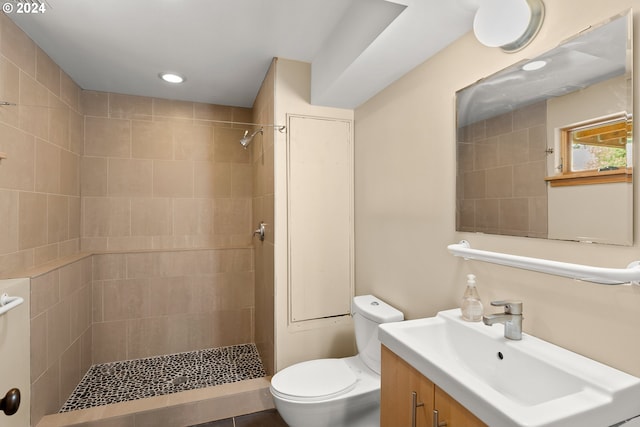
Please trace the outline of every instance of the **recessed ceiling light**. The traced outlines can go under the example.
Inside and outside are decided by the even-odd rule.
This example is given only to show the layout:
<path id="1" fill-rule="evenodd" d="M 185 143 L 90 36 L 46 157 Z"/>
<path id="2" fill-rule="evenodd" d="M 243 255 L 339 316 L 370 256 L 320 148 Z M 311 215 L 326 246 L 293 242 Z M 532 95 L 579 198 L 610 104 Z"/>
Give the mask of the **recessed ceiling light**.
<path id="1" fill-rule="evenodd" d="M 176 84 L 181 83 L 185 81 L 185 78 L 177 74 L 173 73 L 160 73 L 159 76 L 163 81 Z"/>
<path id="2" fill-rule="evenodd" d="M 526 64 L 521 68 L 526 71 L 531 71 L 538 70 L 546 66 L 547 62 L 543 60 L 536 60 L 538 61 L 533 61 Z"/>

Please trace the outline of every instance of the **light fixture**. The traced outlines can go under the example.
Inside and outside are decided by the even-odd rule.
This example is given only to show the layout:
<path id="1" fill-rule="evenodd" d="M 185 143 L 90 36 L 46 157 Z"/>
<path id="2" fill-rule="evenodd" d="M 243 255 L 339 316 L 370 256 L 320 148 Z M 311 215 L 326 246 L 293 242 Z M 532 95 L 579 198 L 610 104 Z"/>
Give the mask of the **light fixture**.
<path id="1" fill-rule="evenodd" d="M 182 76 L 175 73 L 164 72 L 159 74 L 159 78 L 166 82 L 176 84 L 183 83 L 186 79 Z"/>
<path id="2" fill-rule="evenodd" d="M 532 61 L 527 63 L 522 66 L 522 70 L 527 71 L 533 71 L 538 70 L 546 66 L 547 65 L 547 61 L 541 60 L 535 60 L 537 61 Z"/>
<path id="3" fill-rule="evenodd" d="M 479 42 L 490 47 L 499 47 L 504 51 L 509 53 L 517 51 L 525 47 L 537 34 L 542 24 L 544 17 L 544 5 L 541 0 L 479 0 L 479 6 L 475 16 L 473 26 L 475 35 Z"/>

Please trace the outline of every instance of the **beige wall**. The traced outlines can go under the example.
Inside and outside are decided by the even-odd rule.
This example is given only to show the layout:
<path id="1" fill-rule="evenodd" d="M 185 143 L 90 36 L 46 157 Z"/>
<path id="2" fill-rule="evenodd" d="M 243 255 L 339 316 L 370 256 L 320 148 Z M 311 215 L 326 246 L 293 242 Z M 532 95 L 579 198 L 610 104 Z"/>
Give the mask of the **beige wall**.
<path id="1" fill-rule="evenodd" d="M 279 131 L 271 127 L 265 127 L 263 135 L 257 134 L 250 149 L 252 156 L 253 195 L 252 208 L 252 225 L 255 230 L 261 221 L 266 223 L 265 240 L 261 242 L 254 236 L 255 264 L 255 342 L 261 356 L 267 374 L 273 374 L 275 370 L 274 322 L 275 314 L 274 300 L 275 296 L 274 283 L 274 133 Z M 274 100 L 276 59 L 274 59 L 264 80 L 253 106 L 253 123 L 274 124 Z"/>
<path id="2" fill-rule="evenodd" d="M 82 218 L 81 243 L 82 251 L 246 246 L 250 244 L 250 230 L 252 191 L 250 152 L 243 150 L 238 141 L 246 127 L 216 121 L 251 122 L 251 109 L 220 106 L 98 92 L 83 91 L 85 127 L 84 154 L 81 165 Z"/>
<path id="3" fill-rule="evenodd" d="M 287 216 L 288 212 L 287 166 L 288 134 L 275 133 L 275 155 L 275 255 L 274 267 L 275 271 L 276 351 L 276 370 L 280 370 L 294 363 L 315 358 L 348 356 L 355 354 L 355 343 L 351 316 L 343 316 L 292 323 L 289 319 L 289 266 L 288 251 L 289 233 Z M 276 63 L 275 90 L 275 122 L 279 124 L 287 123 L 288 114 L 303 115 L 349 120 L 353 120 L 353 111 L 349 110 L 316 106 L 310 105 L 310 88 L 311 64 L 279 58 Z M 310 224 L 311 228 L 323 224 Z"/>
<path id="4" fill-rule="evenodd" d="M 630 262 L 639 258 L 638 244 L 640 233 L 635 230 L 635 247 L 623 247 L 455 232 L 455 92 L 481 78 L 524 59 L 544 52 L 570 36 L 629 8 L 640 9 L 639 0 L 586 1 L 570 0 L 545 0 L 546 16 L 540 33 L 530 45 L 518 53 L 508 54 L 481 45 L 469 33 L 361 106 L 355 111 L 356 135 L 356 293 L 373 293 L 404 311 L 408 318 L 431 316 L 440 310 L 458 306 L 464 289 L 465 274 L 472 272 L 477 275 L 479 293 L 487 307 L 491 299 L 516 298 L 524 300 L 525 331 L 635 375 L 640 375 L 640 342 L 636 339 L 640 324 L 640 291 L 629 287 L 609 287 L 583 283 L 557 277 L 455 258 L 447 252 L 446 246 L 465 238 L 476 248 L 592 265 L 623 268 Z M 635 199 L 637 225 L 640 199 Z M 639 98 L 638 85 L 634 85 L 636 102 Z M 637 30 L 634 45 L 639 45 Z"/>
<path id="5" fill-rule="evenodd" d="M 7 159 L 0 161 L 0 264 L 0 277 L 9 277 L 12 272 L 23 270 L 78 252 L 80 223 L 79 160 L 82 150 L 83 123 L 80 104 L 80 88 L 2 12 L 0 16 L 0 99 L 17 105 L 0 106 L 0 151 L 7 153 Z"/>

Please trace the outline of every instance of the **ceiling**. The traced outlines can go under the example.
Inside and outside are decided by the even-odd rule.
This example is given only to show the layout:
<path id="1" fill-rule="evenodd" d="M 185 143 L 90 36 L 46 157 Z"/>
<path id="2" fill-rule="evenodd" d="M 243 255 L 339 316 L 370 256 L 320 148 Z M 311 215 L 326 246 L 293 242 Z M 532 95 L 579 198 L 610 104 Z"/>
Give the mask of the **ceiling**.
<path id="1" fill-rule="evenodd" d="M 251 107 L 273 56 L 312 63 L 312 103 L 347 108 L 356 107 L 471 29 L 474 11 L 466 5 L 468 0 L 228 0 L 45 0 L 46 12 L 39 14 L 8 14 L 60 67 L 84 89 L 225 105 Z M 157 75 L 165 70 L 185 75 L 187 81 L 180 85 L 171 85 L 160 80 Z"/>

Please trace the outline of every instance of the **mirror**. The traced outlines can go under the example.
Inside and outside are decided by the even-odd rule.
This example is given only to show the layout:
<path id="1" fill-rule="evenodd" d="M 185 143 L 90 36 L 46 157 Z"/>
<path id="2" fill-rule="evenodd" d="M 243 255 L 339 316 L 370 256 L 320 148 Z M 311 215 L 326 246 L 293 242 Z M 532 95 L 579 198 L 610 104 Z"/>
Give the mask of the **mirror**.
<path id="1" fill-rule="evenodd" d="M 523 61 L 456 92 L 457 142 L 456 230 L 461 231 L 626 245 L 633 244 L 632 121 L 632 15 L 630 11 L 580 33 L 535 59 Z"/>

